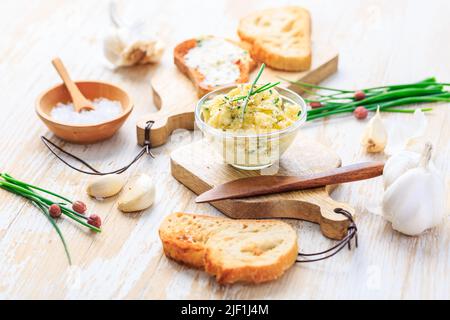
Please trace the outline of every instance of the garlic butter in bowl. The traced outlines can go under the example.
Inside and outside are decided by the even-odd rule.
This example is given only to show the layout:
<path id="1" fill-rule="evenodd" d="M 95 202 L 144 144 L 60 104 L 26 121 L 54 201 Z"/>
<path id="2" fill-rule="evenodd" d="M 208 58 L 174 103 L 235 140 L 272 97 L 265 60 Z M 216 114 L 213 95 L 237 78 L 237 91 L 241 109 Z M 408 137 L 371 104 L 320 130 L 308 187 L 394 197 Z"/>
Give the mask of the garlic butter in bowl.
<path id="1" fill-rule="evenodd" d="M 292 143 L 301 125 L 306 121 L 307 109 L 306 104 L 302 98 L 293 91 L 270 84 L 261 85 L 257 84 L 240 84 L 223 87 L 210 93 L 199 100 L 195 113 L 196 124 L 202 131 L 210 143 L 221 155 L 225 162 L 237 168 L 247 170 L 256 170 L 265 168 L 276 162 Z"/>

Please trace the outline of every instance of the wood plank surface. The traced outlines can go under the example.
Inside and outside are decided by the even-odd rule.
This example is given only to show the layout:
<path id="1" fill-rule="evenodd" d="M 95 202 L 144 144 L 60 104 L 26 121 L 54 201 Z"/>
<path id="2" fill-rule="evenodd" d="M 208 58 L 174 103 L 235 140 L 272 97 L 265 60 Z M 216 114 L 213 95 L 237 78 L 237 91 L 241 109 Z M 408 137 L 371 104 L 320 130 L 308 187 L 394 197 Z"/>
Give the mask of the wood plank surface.
<path id="1" fill-rule="evenodd" d="M 0 299 L 22 298 L 75 299 L 105 298 L 253 299 L 372 298 L 450 298 L 450 218 L 442 226 L 417 238 L 405 237 L 394 231 L 380 215 L 378 208 L 382 193 L 381 178 L 338 186 L 332 197 L 349 204 L 357 210 L 360 246 L 356 251 L 344 251 L 332 259 L 316 263 L 295 266 L 279 280 L 259 286 L 219 286 L 205 274 L 170 261 L 163 256 L 157 232 L 160 223 L 165 216 L 176 210 L 216 215 L 222 215 L 208 204 L 194 204 L 195 195 L 170 175 L 170 152 L 196 138 L 199 133 L 176 132 L 169 143 L 154 150 L 156 159 L 146 158 L 130 169 L 127 176 L 145 172 L 153 177 L 157 186 L 157 202 L 151 209 L 135 214 L 123 214 L 117 210 L 114 198 L 97 203 L 88 199 L 84 189 L 90 178 L 69 169 L 48 154 L 38 136 L 45 135 L 104 170 L 118 168 L 130 160 L 139 149 L 136 143 L 135 127 L 137 119 L 156 109 L 152 100 L 150 80 L 158 66 L 140 66 L 135 68 L 111 70 L 102 57 L 102 39 L 111 26 L 108 10 L 109 1 L 70 0 L 6 0 L 0 2 L 0 89 L 3 113 L 0 119 L 0 171 L 89 203 L 90 211 L 100 214 L 104 220 L 103 233 L 94 235 L 65 220 L 58 222 L 71 249 L 74 265 L 69 267 L 60 242 L 52 227 L 41 213 L 18 197 L 0 190 Z M 283 3 L 296 3 L 308 8 L 312 13 L 313 31 L 327 34 L 325 41 L 340 51 L 339 72 L 324 83 L 330 86 L 353 88 L 416 81 L 431 76 L 449 82 L 450 54 L 448 14 L 450 5 L 449 1 L 327 0 L 305 0 L 301 1 L 276 1 L 277 6 Z M 55 55 L 62 58 L 75 79 L 98 79 L 121 85 L 133 97 L 135 109 L 120 132 L 110 140 L 90 146 L 65 144 L 55 139 L 38 119 L 34 111 L 34 101 L 41 92 L 60 81 L 49 62 Z M 164 21 L 167 41 L 171 43 L 206 33 L 229 37 L 234 35 L 239 17 L 257 9 L 275 5 L 274 1 L 199 1 L 136 1 L 129 1 L 135 12 L 153 21 Z M 385 155 L 368 155 L 363 152 L 359 140 L 366 121 L 357 121 L 352 117 L 341 117 L 307 124 L 302 134 L 335 150 L 346 164 L 362 161 L 387 159 Z M 428 118 L 430 123 L 427 134 L 436 146 L 436 166 L 450 179 L 450 104 L 438 104 Z M 301 252 L 311 252 L 329 247 L 334 242 L 322 236 L 317 225 L 307 222 L 287 221 L 297 228 Z M 400 114 L 383 114 L 391 134 L 410 127 L 413 118 Z M 171 59 L 170 48 L 163 59 Z"/>

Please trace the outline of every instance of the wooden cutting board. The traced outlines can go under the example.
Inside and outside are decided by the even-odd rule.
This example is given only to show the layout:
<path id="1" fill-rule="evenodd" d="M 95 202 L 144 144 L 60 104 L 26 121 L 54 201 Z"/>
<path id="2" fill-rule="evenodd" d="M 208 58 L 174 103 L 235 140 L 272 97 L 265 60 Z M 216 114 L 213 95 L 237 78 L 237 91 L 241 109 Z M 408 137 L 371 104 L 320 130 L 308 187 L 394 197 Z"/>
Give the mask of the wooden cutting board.
<path id="1" fill-rule="evenodd" d="M 354 209 L 349 205 L 333 200 L 329 194 L 333 188 L 329 187 L 300 191 L 288 192 L 279 194 L 240 199 L 218 201 L 211 204 L 226 215 L 232 218 L 290 218 L 310 221 L 319 224 L 322 232 L 327 237 L 339 240 L 345 237 L 350 222 L 340 214 L 333 212 L 337 208 L 342 208 L 354 215 Z M 238 170 L 229 165 L 223 163 L 219 155 L 209 146 L 204 139 L 176 149 L 171 155 L 171 167 L 172 175 L 180 182 L 195 193 L 200 194 L 220 184 L 244 177 L 259 175 L 260 171 L 246 171 Z M 297 175 L 324 171 L 341 166 L 341 159 L 333 151 L 314 141 L 303 139 L 299 135 L 291 146 L 281 158 L 278 174 L 283 175 Z"/>
<path id="2" fill-rule="evenodd" d="M 162 62 L 152 78 L 151 83 L 154 103 L 160 111 L 148 114 L 139 119 L 137 123 L 137 139 L 139 144 L 143 146 L 144 140 L 144 134 L 147 121 L 151 120 L 155 122 L 152 127 L 150 137 L 152 147 L 156 147 L 165 143 L 173 131 L 177 129 L 183 129 L 192 130 L 194 126 L 194 112 L 196 104 L 199 98 L 190 80 L 179 71 L 174 64 L 172 58 Z M 261 83 L 279 81 L 283 78 L 293 81 L 300 81 L 317 84 L 325 79 L 337 71 L 338 63 L 338 53 L 328 47 L 321 47 L 313 44 L 313 56 L 311 69 L 305 72 L 284 72 L 266 68 L 260 80 Z M 290 86 L 288 82 L 284 82 L 282 86 L 289 87 L 294 90 L 298 91 L 298 87 Z M 251 76 L 252 79 L 256 76 L 257 68 Z"/>

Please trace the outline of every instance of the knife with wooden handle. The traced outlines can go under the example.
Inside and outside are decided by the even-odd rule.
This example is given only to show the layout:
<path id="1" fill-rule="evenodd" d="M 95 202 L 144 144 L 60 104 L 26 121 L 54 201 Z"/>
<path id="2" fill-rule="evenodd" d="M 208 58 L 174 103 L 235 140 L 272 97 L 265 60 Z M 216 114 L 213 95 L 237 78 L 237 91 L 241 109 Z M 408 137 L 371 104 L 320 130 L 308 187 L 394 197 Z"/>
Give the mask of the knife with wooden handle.
<path id="1" fill-rule="evenodd" d="M 343 183 L 368 179 L 382 175 L 384 166 L 383 162 L 365 162 L 341 167 L 324 172 L 301 176 L 258 176 L 239 179 L 217 186 L 203 193 L 196 198 L 196 202 L 199 203 L 230 199 L 236 199 L 277 193 L 291 191 L 295 191 Z"/>

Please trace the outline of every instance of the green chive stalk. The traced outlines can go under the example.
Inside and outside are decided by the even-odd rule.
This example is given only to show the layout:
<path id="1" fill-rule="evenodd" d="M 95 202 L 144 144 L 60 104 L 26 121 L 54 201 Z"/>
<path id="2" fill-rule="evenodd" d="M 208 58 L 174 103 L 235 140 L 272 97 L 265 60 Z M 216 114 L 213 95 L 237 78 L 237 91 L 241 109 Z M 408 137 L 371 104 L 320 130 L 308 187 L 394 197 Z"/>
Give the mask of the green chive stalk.
<path id="1" fill-rule="evenodd" d="M 263 63 L 261 66 L 259 71 L 254 81 L 253 82 L 247 95 L 245 98 L 244 103 L 242 110 L 242 120 L 244 119 L 247 106 L 248 105 L 250 96 L 253 94 L 253 91 L 256 84 L 265 68 L 265 64 Z"/>
<path id="2" fill-rule="evenodd" d="M 297 81 L 284 80 L 311 94 L 304 100 L 314 108 L 308 111 L 308 121 L 340 114 L 353 112 L 356 108 L 361 106 L 369 110 L 375 110 L 379 104 L 381 112 L 413 113 L 416 109 L 397 109 L 397 107 L 413 104 L 440 102 L 450 102 L 450 92 L 446 90 L 450 83 L 442 82 L 437 82 L 435 77 L 430 77 L 418 82 L 403 84 L 382 86 L 366 88 L 357 91 L 353 90 L 331 88 L 325 86 L 315 85 Z M 327 91 L 330 93 L 318 93 L 311 90 L 320 90 Z M 432 108 L 421 108 L 422 111 L 427 112 L 432 110 Z"/>
<path id="3" fill-rule="evenodd" d="M 50 208 L 56 204 L 61 210 L 62 214 L 95 232 L 101 232 L 101 228 L 90 224 L 91 222 L 88 217 L 73 210 L 67 206 L 73 204 L 74 202 L 67 198 L 51 191 L 27 183 L 16 179 L 6 173 L 0 173 L 0 188 L 20 196 L 27 199 L 42 212 L 51 223 L 61 240 L 70 265 L 71 263 L 71 259 L 67 244 L 62 233 L 55 220 L 50 214 Z M 43 194 L 47 194 L 65 202 L 57 202 L 44 196 Z M 38 191 L 44 193 L 42 194 L 37 192 Z"/>

